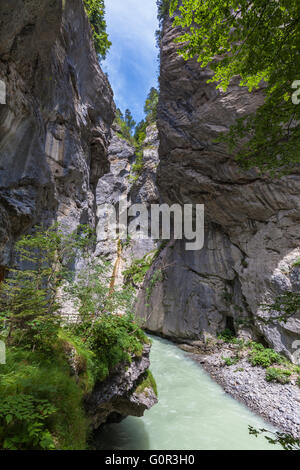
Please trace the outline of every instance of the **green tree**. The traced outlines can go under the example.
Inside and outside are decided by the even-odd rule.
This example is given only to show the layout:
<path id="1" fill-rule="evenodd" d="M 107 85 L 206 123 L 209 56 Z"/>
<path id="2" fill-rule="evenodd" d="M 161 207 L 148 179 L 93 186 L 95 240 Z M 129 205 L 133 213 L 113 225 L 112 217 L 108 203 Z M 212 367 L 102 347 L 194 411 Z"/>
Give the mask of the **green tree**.
<path id="1" fill-rule="evenodd" d="M 72 274 L 69 267 L 74 261 L 79 250 L 83 257 L 89 244 L 94 242 L 90 229 L 84 226 L 79 227 L 79 231 L 68 235 L 57 223 L 47 229 L 36 227 L 34 235 L 23 236 L 16 245 L 16 266 L 10 269 L 8 277 L 0 286 L 0 330 L 3 326 L 1 335 L 7 337 L 8 344 L 24 344 L 28 348 L 51 350 L 60 326 L 60 304 L 57 298 L 58 289 L 63 287 L 65 283 L 70 281 Z"/>
<path id="2" fill-rule="evenodd" d="M 254 113 L 238 120 L 225 139 L 243 167 L 248 168 L 256 166 L 262 170 L 281 173 L 290 171 L 300 160 L 300 106 L 292 103 L 292 95 L 295 91 L 292 87 L 295 80 L 299 79 L 300 61 L 300 0 L 182 0 L 180 7 L 178 0 L 172 0 L 170 14 L 175 14 L 174 25 L 185 28 L 182 34 L 175 40 L 179 45 L 179 53 L 187 60 L 196 56 L 201 67 L 210 66 L 214 73 L 212 81 L 218 83 L 217 87 L 226 90 L 233 76 L 239 76 L 240 84 L 252 92 L 257 89 L 265 82 L 264 93 L 266 102 Z"/>
<path id="3" fill-rule="evenodd" d="M 156 121 L 157 115 L 157 109 L 159 98 L 159 93 L 157 89 L 153 87 L 152 87 L 147 97 L 144 108 L 144 111 L 146 115 L 146 120 L 148 124 L 153 123 Z"/>
<path id="4" fill-rule="evenodd" d="M 119 132 L 119 136 L 124 139 L 128 141 L 131 145 L 134 145 L 135 143 L 132 133 L 134 127 L 136 123 L 133 119 L 131 112 L 127 109 L 125 113 L 125 117 L 124 115 L 120 109 L 117 109 L 115 120 L 116 124 L 118 125 L 120 129 Z"/>
<path id="5" fill-rule="evenodd" d="M 136 123 L 133 118 L 131 111 L 128 109 L 126 109 L 125 114 L 124 120 L 126 125 L 130 132 L 130 134 L 131 136 L 134 128 L 135 128 L 136 124 Z"/>
<path id="6" fill-rule="evenodd" d="M 152 87 L 149 93 L 145 102 L 144 109 L 145 114 L 146 118 L 141 121 L 136 125 L 134 138 L 136 143 L 137 149 L 140 150 L 144 141 L 146 137 L 146 132 L 147 126 L 151 124 L 156 122 L 157 116 L 157 109 L 159 98 L 159 94 L 158 90 Z"/>
<path id="7" fill-rule="evenodd" d="M 135 322 L 131 313 L 135 298 L 130 287 L 111 288 L 111 265 L 100 259 L 94 260 L 90 253 L 96 240 L 93 231 L 85 226 L 81 226 L 71 235 L 60 225 L 56 224 L 49 228 L 36 227 L 32 235 L 23 236 L 16 246 L 17 261 L 8 274 L 8 278 L 0 284 L 0 336 L 7 344 L 7 362 L 0 367 L 0 449 L 32 450 L 51 449 L 79 450 L 86 448 L 89 422 L 84 412 L 83 396 L 91 392 L 96 382 L 104 380 L 117 364 L 131 363 L 132 355 L 141 355 L 147 338 Z M 61 317 L 62 305 L 69 299 L 80 314 L 75 324 L 66 324 Z M 81 270 L 74 272 L 73 265 L 80 259 Z"/>
<path id="8" fill-rule="evenodd" d="M 300 450 L 300 440 L 288 434 L 281 432 L 274 432 L 264 429 L 258 430 L 249 425 L 249 434 L 257 437 L 262 434 L 268 442 L 273 445 L 280 445 L 284 450 L 291 451 Z"/>
<path id="9" fill-rule="evenodd" d="M 111 43 L 108 38 L 106 21 L 105 20 L 105 5 L 104 0 L 84 0 L 84 3 L 86 11 L 92 27 L 94 41 L 96 52 L 100 55 L 102 59 L 105 59 L 108 51 L 111 46 Z"/>
<path id="10" fill-rule="evenodd" d="M 134 136 L 137 147 L 140 148 L 142 145 L 146 137 L 147 122 L 144 119 L 138 123 L 135 129 L 135 133 Z"/>
<path id="11" fill-rule="evenodd" d="M 297 314 L 300 308 L 300 292 L 294 292 L 288 291 L 280 295 L 275 298 L 272 304 L 262 304 L 263 309 L 271 314 L 268 320 L 261 316 L 260 319 L 263 323 L 270 324 L 280 322 L 286 323 L 290 318 Z"/>
<path id="12" fill-rule="evenodd" d="M 92 321 L 104 314 L 114 314 L 122 312 L 129 315 L 132 313 L 135 300 L 132 289 L 124 286 L 118 289 L 116 287 L 112 290 L 111 285 L 112 274 L 111 271 L 111 264 L 104 260 L 95 258 L 88 256 L 85 260 L 84 265 L 74 280 L 65 287 L 64 291 L 74 303 L 80 315 L 80 321 Z"/>
<path id="13" fill-rule="evenodd" d="M 157 0 L 158 18 L 161 22 L 168 13 L 170 8 L 171 0 Z"/>

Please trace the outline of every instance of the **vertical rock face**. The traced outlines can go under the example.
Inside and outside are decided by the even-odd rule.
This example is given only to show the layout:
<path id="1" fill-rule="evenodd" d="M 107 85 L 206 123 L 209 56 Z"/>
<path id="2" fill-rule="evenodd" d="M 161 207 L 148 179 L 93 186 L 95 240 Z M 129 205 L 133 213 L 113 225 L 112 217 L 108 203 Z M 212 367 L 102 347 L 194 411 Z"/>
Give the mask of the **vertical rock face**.
<path id="1" fill-rule="evenodd" d="M 90 25 L 85 15 L 82 0 L 46 0 L 40 1 L 2 0 L 0 7 L 0 80 L 5 82 L 7 90 L 7 105 L 0 105 L 0 269 L 9 264 L 12 246 L 17 236 L 37 223 L 48 223 L 57 219 L 73 230 L 81 223 L 95 223 L 95 188 L 99 178 L 108 170 L 107 149 L 109 143 L 110 129 L 114 116 L 115 108 L 112 91 L 105 74 L 101 71 L 92 42 Z"/>
<path id="2" fill-rule="evenodd" d="M 123 239 L 118 233 L 112 234 L 108 232 L 107 209 L 101 210 L 108 203 L 115 209 L 118 220 L 121 199 L 126 200 L 129 208 L 137 204 L 143 204 L 148 208 L 159 201 L 159 194 L 156 182 L 156 176 L 158 164 L 158 133 L 155 125 L 149 125 L 146 132 L 146 138 L 143 145 L 143 168 L 140 175 L 136 175 L 132 170 L 137 157 L 135 148 L 118 134 L 118 128 L 114 125 L 113 136 L 108 151 L 108 157 L 110 165 L 110 172 L 102 177 L 98 182 L 96 194 L 96 201 L 98 212 L 98 240 L 96 252 L 96 256 L 103 256 L 110 260 L 115 268 L 115 283 L 120 285 L 123 281 L 122 272 L 131 265 L 133 260 L 140 259 L 148 253 L 155 249 L 157 244 L 152 239 L 138 239 L 129 235 L 127 239 Z M 134 225 L 136 217 L 129 218 L 129 223 Z"/>
<path id="3" fill-rule="evenodd" d="M 97 429 L 106 422 L 108 418 L 112 421 L 122 419 L 128 416 L 142 417 L 147 409 L 148 410 L 158 402 L 153 386 L 147 379 L 147 372 L 150 366 L 150 361 L 149 357 L 150 349 L 150 345 L 144 345 L 143 354 L 139 357 L 136 356 L 132 358 L 132 363 L 126 367 L 122 363 L 107 380 L 97 385 L 91 395 L 87 397 L 86 402 L 87 413 L 91 421 L 92 428 Z"/>
<path id="4" fill-rule="evenodd" d="M 271 180 L 258 174 L 255 170 L 243 173 L 228 153 L 225 145 L 213 142 L 220 134 L 228 129 L 235 119 L 256 109 L 263 102 L 260 92 L 249 94 L 246 89 L 233 83 L 226 93 L 217 91 L 214 84 L 206 83 L 212 72 L 200 68 L 198 63 L 193 60 L 186 62 L 178 56 L 173 40 L 178 32 L 171 27 L 171 21 L 165 20 L 161 52 L 161 92 L 158 116 L 158 124 L 160 140 L 160 164 L 158 172 L 158 186 L 164 202 L 205 204 L 206 216 L 206 235 L 205 246 L 201 252 L 187 252 L 180 241 L 171 243 L 164 251 L 160 262 L 164 267 L 164 282 L 153 291 L 150 309 L 140 302 L 139 313 L 149 329 L 169 336 L 187 338 L 197 338 L 216 333 L 229 325 L 246 336 L 262 336 L 270 345 L 292 357 L 294 341 L 300 337 L 300 315 L 285 323 L 264 324 L 259 317 L 268 315 L 261 308 L 262 303 L 272 301 L 277 296 L 287 290 L 299 291 L 299 268 L 295 264 L 300 254 L 300 170 L 278 180 Z"/>

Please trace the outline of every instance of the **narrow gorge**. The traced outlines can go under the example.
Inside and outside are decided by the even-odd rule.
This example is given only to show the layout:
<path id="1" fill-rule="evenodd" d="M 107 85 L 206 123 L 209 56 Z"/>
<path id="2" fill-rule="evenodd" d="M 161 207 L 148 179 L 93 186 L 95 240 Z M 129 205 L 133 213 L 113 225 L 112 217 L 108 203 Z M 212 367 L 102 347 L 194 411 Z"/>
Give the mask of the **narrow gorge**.
<path id="1" fill-rule="evenodd" d="M 94 356 L 81 356 L 77 343 L 62 338 L 76 384 L 84 383 L 83 405 L 89 436 L 94 430 L 91 447 L 98 449 L 268 449 L 272 447 L 261 435 L 258 440 L 248 434 L 248 425 L 286 434 L 300 440 L 300 377 L 299 372 L 300 310 L 283 320 L 276 310 L 264 308 L 286 293 L 300 293 L 300 168 L 298 163 L 290 173 L 279 178 L 272 178 L 254 169 L 242 170 L 224 143 L 215 140 L 241 117 L 255 111 L 263 102 L 263 89 L 251 92 L 234 80 L 226 91 L 217 90 L 215 83 L 207 83 L 212 74 L 209 68 L 202 69 L 196 59 L 184 60 L 177 52 L 178 46 L 174 41 L 181 31 L 167 14 L 161 19 L 159 97 L 156 117 L 145 124 L 143 139 L 139 146 L 123 132 L 109 79 L 102 69 L 93 43 L 93 32 L 82 0 L 0 0 L 0 80 L 6 84 L 6 104 L 0 104 L 0 282 L 4 282 L 15 262 L 15 245 L 22 236 L 35 233 L 36 226 L 50 227 L 54 223 L 61 224 L 70 235 L 87 226 L 95 230 L 96 238 L 89 256 L 97 266 L 104 260 L 109 264 L 107 304 L 124 286 L 135 301 L 128 336 L 137 340 L 136 350 L 129 350 L 130 360 L 118 362 L 90 387 L 89 365 Z M 129 206 L 142 205 L 150 210 L 154 204 L 205 205 L 205 240 L 203 250 L 186 251 L 185 240 L 121 236 L 111 237 L 107 225 L 107 204 L 119 210 L 122 197 Z M 64 301 L 62 312 L 63 323 L 74 324 L 78 321 L 78 304 Z M 265 380 L 271 366 L 285 368 L 287 381 Z M 77 276 L 85 262 L 77 254 L 72 270 Z M 122 322 L 123 304 L 116 307 L 114 316 Z M 138 215 L 128 214 L 131 227 L 138 225 Z M 6 382 L 2 379 L 0 361 L 0 393 Z M 107 315 L 107 305 L 101 307 Z"/>

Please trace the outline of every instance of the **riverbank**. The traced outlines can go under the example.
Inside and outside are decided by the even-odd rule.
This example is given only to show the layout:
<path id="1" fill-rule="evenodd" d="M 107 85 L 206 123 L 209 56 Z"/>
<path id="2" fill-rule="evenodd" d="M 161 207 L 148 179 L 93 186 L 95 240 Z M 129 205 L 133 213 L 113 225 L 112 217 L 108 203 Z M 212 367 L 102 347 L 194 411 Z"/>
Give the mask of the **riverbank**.
<path id="1" fill-rule="evenodd" d="M 150 358 L 152 371 L 157 383 L 159 401 L 157 405 L 146 411 L 143 418 L 130 417 L 119 423 L 106 424 L 94 435 L 94 447 L 98 450 L 228 450 L 267 450 L 282 449 L 279 445 L 275 446 L 270 444 L 263 436 L 255 437 L 249 434 L 248 426 L 260 429 L 269 425 L 263 419 L 227 394 L 204 370 L 173 343 L 156 337 L 151 337 L 153 342 Z M 274 432 L 273 425 L 268 427 Z"/>
<path id="2" fill-rule="evenodd" d="M 211 376 L 223 389 L 235 399 L 244 404 L 250 409 L 284 432 L 290 434 L 296 438 L 300 439 L 300 389 L 292 375 L 290 383 L 285 384 L 270 382 L 266 382 L 266 369 L 262 367 L 252 366 L 247 359 L 247 353 L 240 355 L 240 359 L 233 364 L 227 366 L 223 358 L 234 358 L 240 346 L 233 344 L 227 344 L 222 341 L 211 342 L 207 345 L 198 341 L 177 345 L 183 350 Z"/>

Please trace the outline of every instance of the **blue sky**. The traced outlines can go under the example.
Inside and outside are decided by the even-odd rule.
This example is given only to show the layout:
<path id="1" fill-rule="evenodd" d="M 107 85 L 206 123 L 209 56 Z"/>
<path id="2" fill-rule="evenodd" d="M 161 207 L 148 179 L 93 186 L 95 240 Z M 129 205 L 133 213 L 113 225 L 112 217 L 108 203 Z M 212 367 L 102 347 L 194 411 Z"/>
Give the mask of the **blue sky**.
<path id="1" fill-rule="evenodd" d="M 116 105 L 124 112 L 126 108 L 130 109 L 136 121 L 139 122 L 144 116 L 143 108 L 146 97 L 152 86 L 157 86 L 158 64 L 157 59 L 159 51 L 156 47 L 155 32 L 158 28 L 156 0 L 106 0 L 106 13 L 107 27 L 112 45 L 107 58 L 101 65 L 103 69 L 109 76 L 110 82 L 114 91 Z"/>

